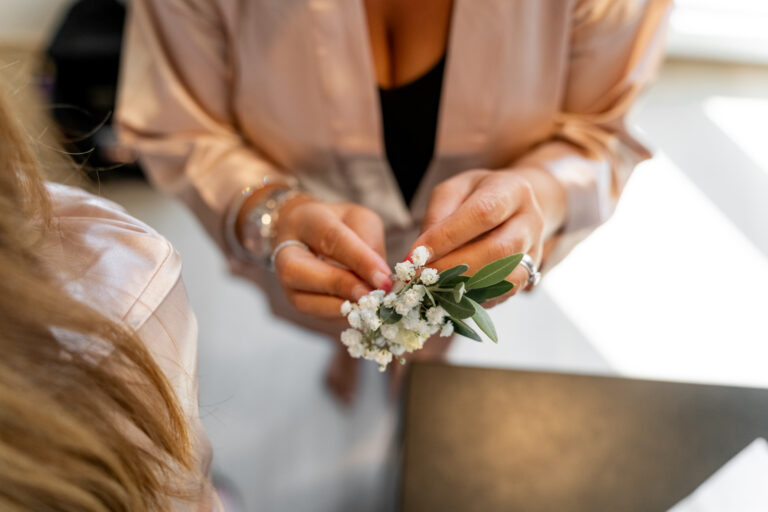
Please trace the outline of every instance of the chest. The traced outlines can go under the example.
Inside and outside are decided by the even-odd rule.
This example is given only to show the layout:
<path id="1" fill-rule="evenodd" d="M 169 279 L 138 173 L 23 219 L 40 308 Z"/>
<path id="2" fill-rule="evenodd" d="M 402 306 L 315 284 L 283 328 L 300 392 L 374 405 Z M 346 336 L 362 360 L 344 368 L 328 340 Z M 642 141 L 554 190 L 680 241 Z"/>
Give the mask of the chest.
<path id="1" fill-rule="evenodd" d="M 242 136 L 266 158 L 282 168 L 297 169 L 308 174 L 322 171 L 327 190 L 341 190 L 347 183 L 374 174 L 351 169 L 360 162 L 378 164 L 384 163 L 378 84 L 384 87 L 406 83 L 432 67 L 447 50 L 435 145 L 435 163 L 452 171 L 476 167 L 493 168 L 510 161 L 520 152 L 548 135 L 562 94 L 569 33 L 568 0 L 365 0 L 242 0 L 230 20 L 231 52 L 234 65 L 232 109 Z M 328 168 L 350 172 L 330 180 Z"/>
<path id="2" fill-rule="evenodd" d="M 454 0 L 364 0 L 367 33 L 377 81 L 380 86 L 393 87 L 407 83 L 422 75 L 438 61 L 445 52 L 449 36 Z"/>

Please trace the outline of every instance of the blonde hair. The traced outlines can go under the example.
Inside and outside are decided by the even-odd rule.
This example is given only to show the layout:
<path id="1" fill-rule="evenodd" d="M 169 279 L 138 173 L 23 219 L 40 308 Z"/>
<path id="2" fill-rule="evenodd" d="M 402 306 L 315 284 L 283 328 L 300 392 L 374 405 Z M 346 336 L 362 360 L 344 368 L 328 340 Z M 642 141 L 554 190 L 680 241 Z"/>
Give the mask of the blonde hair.
<path id="1" fill-rule="evenodd" d="M 48 272 L 42 249 L 44 239 L 55 229 L 50 203 L 35 152 L 0 89 L 0 509 L 4 511 L 84 511 L 89 512 L 166 510 L 174 499 L 194 499 L 197 489 L 190 489 L 178 475 L 196 472 L 189 427 L 170 385 L 136 334 L 93 308 L 72 298 Z M 54 333 L 67 333 L 101 348 L 97 354 L 94 349 L 67 347 Z M 109 347 L 109 355 L 104 355 L 104 346 Z"/>

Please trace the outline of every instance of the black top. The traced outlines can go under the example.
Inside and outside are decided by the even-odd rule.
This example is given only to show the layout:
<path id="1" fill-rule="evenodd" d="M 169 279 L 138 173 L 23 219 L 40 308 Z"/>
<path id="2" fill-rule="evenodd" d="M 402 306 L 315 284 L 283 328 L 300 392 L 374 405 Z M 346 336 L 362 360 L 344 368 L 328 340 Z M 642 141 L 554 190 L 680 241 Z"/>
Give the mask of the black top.
<path id="1" fill-rule="evenodd" d="M 409 204 L 433 157 L 445 60 L 444 56 L 430 70 L 412 82 L 391 88 L 379 88 L 385 148 L 388 161 L 396 178 L 405 202 Z"/>

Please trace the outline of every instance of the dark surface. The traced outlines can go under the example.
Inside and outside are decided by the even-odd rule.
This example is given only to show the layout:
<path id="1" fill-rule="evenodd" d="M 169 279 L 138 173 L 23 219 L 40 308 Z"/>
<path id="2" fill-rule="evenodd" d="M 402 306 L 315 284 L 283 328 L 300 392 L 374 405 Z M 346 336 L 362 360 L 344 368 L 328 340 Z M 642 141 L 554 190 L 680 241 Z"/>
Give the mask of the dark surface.
<path id="1" fill-rule="evenodd" d="M 406 409 L 405 442 L 402 497 L 404 511 L 569 511 L 580 512 L 665 511 L 690 493 L 756 437 L 768 437 L 768 390 L 713 386 L 533 372 L 464 368 L 433 364 L 415 364 L 411 371 Z"/>

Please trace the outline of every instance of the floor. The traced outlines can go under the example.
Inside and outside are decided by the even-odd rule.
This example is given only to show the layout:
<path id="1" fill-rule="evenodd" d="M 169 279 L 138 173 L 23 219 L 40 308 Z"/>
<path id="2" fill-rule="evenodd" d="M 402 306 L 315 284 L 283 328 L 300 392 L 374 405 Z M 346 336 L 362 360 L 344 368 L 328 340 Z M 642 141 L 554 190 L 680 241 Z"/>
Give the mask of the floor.
<path id="1" fill-rule="evenodd" d="M 498 345 L 460 340 L 448 356 L 454 364 L 517 368 L 534 368 L 768 387 L 768 315 L 768 147 L 764 122 L 768 114 L 768 69 L 671 61 L 664 67 L 659 81 L 631 116 L 641 137 L 653 147 L 657 157 L 638 167 L 614 217 L 547 276 L 538 290 L 491 311 L 502 338 Z M 259 292 L 250 285 L 228 276 L 222 259 L 192 218 L 176 201 L 161 196 L 141 182 L 119 181 L 103 184 L 101 193 L 125 205 L 132 213 L 154 226 L 174 243 L 184 259 L 184 275 L 200 327 L 200 381 L 202 414 L 214 447 L 216 470 L 231 479 L 244 499 L 246 511 L 390 511 L 396 502 L 399 406 L 388 396 L 385 378 L 366 364 L 359 398 L 353 407 L 340 407 L 324 391 L 321 377 L 331 349 L 327 341 L 272 319 Z"/>

